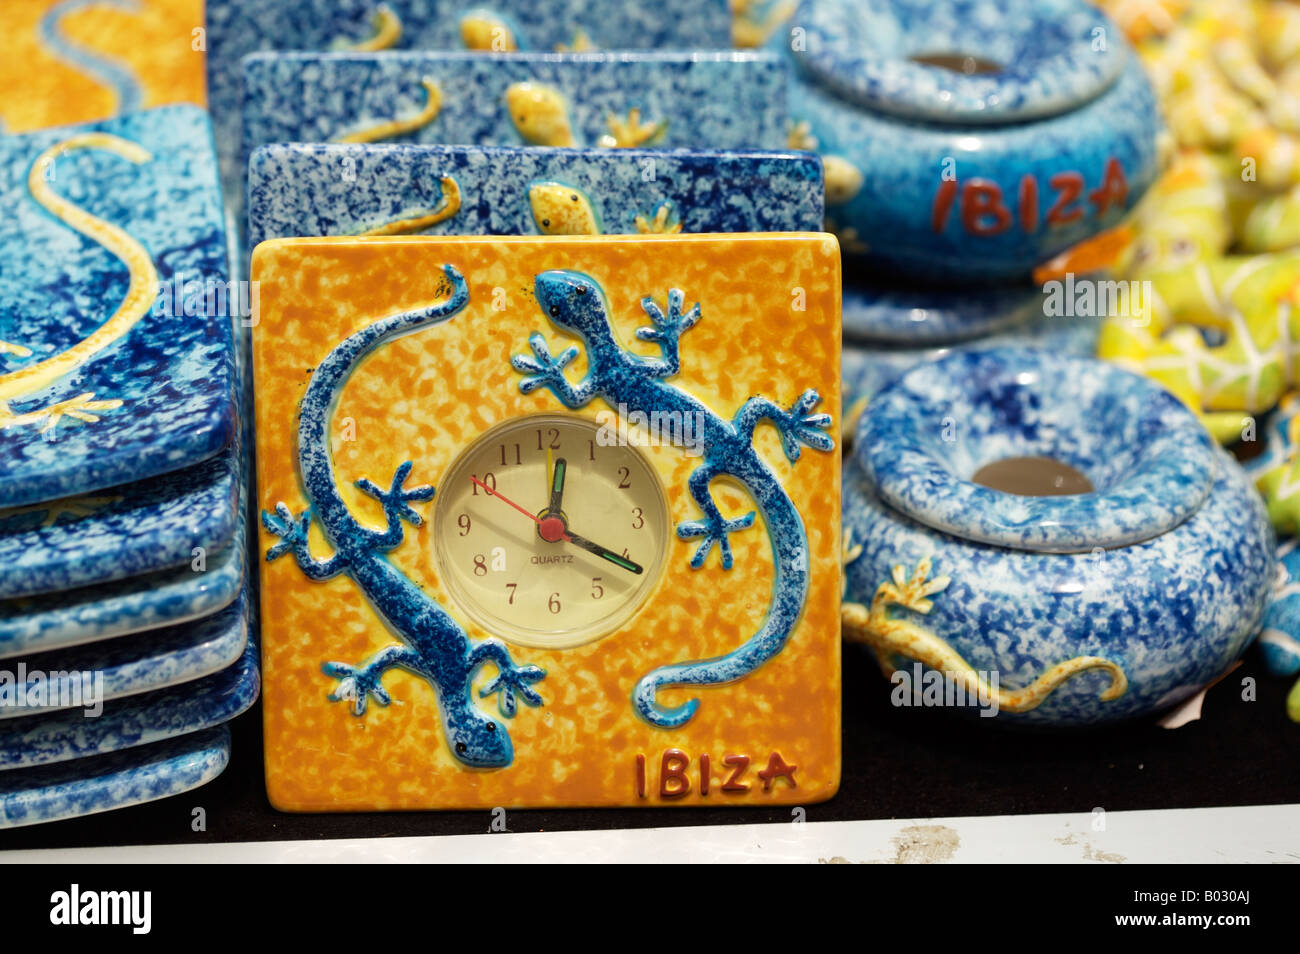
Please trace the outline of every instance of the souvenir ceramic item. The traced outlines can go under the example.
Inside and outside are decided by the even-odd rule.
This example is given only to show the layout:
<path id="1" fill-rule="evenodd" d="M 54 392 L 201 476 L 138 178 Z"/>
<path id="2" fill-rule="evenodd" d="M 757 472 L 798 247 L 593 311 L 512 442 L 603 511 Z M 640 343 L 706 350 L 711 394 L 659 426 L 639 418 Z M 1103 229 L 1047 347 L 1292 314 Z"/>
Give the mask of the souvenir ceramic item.
<path id="1" fill-rule="evenodd" d="M 770 43 L 791 61 L 792 147 L 817 150 L 826 163 L 828 217 L 866 244 L 859 251 L 864 262 L 887 273 L 961 283 L 1028 281 L 1032 267 L 1118 222 L 1154 179 L 1157 169 L 1156 133 L 1160 124 L 1155 97 L 1121 31 L 1085 0 L 805 0 Z"/>
<path id="2" fill-rule="evenodd" d="M 244 653 L 248 635 L 248 597 L 242 596 L 234 604 L 204 620 L 108 640 L 86 647 L 77 647 L 0 661 L 0 721 L 62 709 L 82 707 L 85 695 L 83 675 L 94 680 L 90 690 L 100 703 L 200 679 L 229 667 Z"/>
<path id="3" fill-rule="evenodd" d="M 195 107 L 174 106 L 81 127 L 62 128 L 0 139 L 0 202 L 8 223 L 0 242 L 0 506 L 18 506 L 88 493 L 170 472 L 213 456 L 231 443 L 235 424 L 231 319 L 225 314 L 209 314 L 207 289 L 228 293 L 225 240 L 215 162 L 207 116 Z"/>
<path id="4" fill-rule="evenodd" d="M 1218 677 L 1245 649 L 1257 631 L 1272 587 L 1275 565 L 1273 536 L 1261 502 L 1243 472 L 1178 400 L 1146 379 L 1098 361 L 1017 348 L 956 353 L 912 369 L 876 394 L 861 421 L 854 455 L 845 475 L 846 635 L 871 646 L 896 688 L 910 684 L 919 697 L 937 685 L 937 705 L 956 691 L 1005 720 L 1052 727 L 1098 724 L 1153 713 L 1189 697 Z"/>
<path id="5" fill-rule="evenodd" d="M 20 0 L 0 5 L 0 132 L 24 132 L 47 127 L 89 122 L 160 105 L 183 102 L 204 103 L 204 70 L 201 39 L 203 23 L 203 0 Z"/>
<path id="6" fill-rule="evenodd" d="M 217 557 L 233 540 L 239 520 L 240 453 L 234 448 L 186 470 L 95 493 L 0 511 L 0 599 L 6 600 L 100 584 L 182 566 L 200 572 L 208 559 Z"/>
<path id="7" fill-rule="evenodd" d="M 839 249 L 825 233 L 755 235 L 454 238 L 289 239 L 263 243 L 253 255 L 261 318 L 254 331 L 266 704 L 264 711 L 269 797 L 280 809 L 317 811 L 542 805 L 803 804 L 833 795 L 839 776 L 839 465 L 833 433 L 839 408 Z"/>
<path id="8" fill-rule="evenodd" d="M 39 714 L 0 723 L 0 770 L 20 769 L 80 759 L 141 746 L 189 734 L 226 723 L 248 709 L 257 698 L 260 682 L 257 645 L 252 633 L 240 660 L 226 669 L 202 679 L 106 703 L 98 716 L 88 719 L 80 708 Z"/>
<path id="9" fill-rule="evenodd" d="M 0 600 L 0 658 L 76 645 L 207 617 L 232 603 L 245 581 L 244 555 L 247 545 L 243 482 L 240 478 L 236 532 L 228 543 L 211 552 L 196 553 L 191 540 L 182 540 L 181 556 L 186 560 L 179 565 L 102 584 L 43 593 L 37 596 Z M 67 518 L 48 507 L 40 520 L 43 527 Z M 70 548 L 74 553 L 82 546 L 81 542 Z M 183 532 L 184 523 L 174 525 Z M 33 537 L 24 536 L 29 546 Z M 61 501 L 60 508 L 72 502 Z"/>
<path id="10" fill-rule="evenodd" d="M 219 727 L 133 749 L 29 769 L 0 772 L 0 828 L 12 828 L 88 815 L 152 801 L 198 788 L 219 776 L 230 760 L 230 736 L 227 727 Z"/>
<path id="11" fill-rule="evenodd" d="M 430 233 L 467 234 L 575 234 L 811 231 L 820 230 L 823 212 L 821 163 L 805 154 L 586 149 L 558 150 L 539 148 L 454 146 L 285 144 L 260 147 L 250 159 L 248 184 L 250 245 L 272 238 L 303 236 Z"/>
<path id="12" fill-rule="evenodd" d="M 745 52 L 484 55 L 473 53 L 405 51 L 385 54 L 257 54 L 244 59 L 243 160 L 259 145 L 277 142 L 371 142 L 398 139 L 409 142 L 496 145 L 742 149 L 780 148 L 786 119 L 784 67 L 773 54 Z"/>
<path id="13" fill-rule="evenodd" d="M 207 0 L 208 92 L 222 154 L 223 172 L 227 184 L 238 180 L 237 148 L 240 134 L 240 62 L 244 56 L 260 51 L 286 51 L 463 50 L 556 52 L 565 50 L 714 49 L 728 46 L 727 0 L 664 0 L 651 4 L 621 0 L 549 0 L 544 5 L 531 0 L 353 0 Z"/>
<path id="14" fill-rule="evenodd" d="M 1094 318 L 1061 318 L 1042 315 L 1041 298 L 1038 302 L 1038 314 L 1000 331 L 977 338 L 927 344 L 923 341 L 915 344 L 863 343 L 848 340 L 847 331 L 842 355 L 844 412 L 841 432 L 848 443 L 856 433 L 858 421 L 870 398 L 884 386 L 921 362 L 935 360 L 957 351 L 1016 345 L 1044 350 L 1057 354 L 1087 357 L 1095 353 L 1101 322 Z"/>

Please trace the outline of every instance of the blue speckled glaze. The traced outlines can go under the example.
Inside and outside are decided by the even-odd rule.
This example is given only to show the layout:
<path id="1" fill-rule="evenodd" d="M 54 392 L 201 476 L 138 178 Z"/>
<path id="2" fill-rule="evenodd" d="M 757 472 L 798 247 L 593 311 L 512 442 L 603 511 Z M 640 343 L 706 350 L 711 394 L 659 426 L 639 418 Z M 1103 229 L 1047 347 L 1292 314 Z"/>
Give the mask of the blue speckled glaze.
<path id="1" fill-rule="evenodd" d="M 761 510 L 768 531 L 775 574 L 770 612 L 761 629 L 738 648 L 716 658 L 662 666 L 642 677 L 633 690 L 633 704 L 643 719 L 659 727 L 678 727 L 690 721 L 700 704 L 698 698 L 667 708 L 656 699 L 660 690 L 673 687 L 722 685 L 743 678 L 780 653 L 804 609 L 808 587 L 807 537 L 800 514 L 782 484 L 753 447 L 754 429 L 763 421 L 778 429 L 787 459 L 797 461 L 804 446 L 831 453 L 836 445 L 825 431 L 833 425 L 830 414 L 812 412 L 821 399 L 816 389 L 805 390 L 787 409 L 762 396 L 750 396 L 729 421 L 718 416 L 691 394 L 664 381 L 680 371 L 680 337 L 700 319 L 699 305 L 683 313 L 684 295 L 679 289 L 669 290 L 667 315 L 649 295 L 641 303 L 652 324 L 637 330 L 639 340 L 659 343 L 662 357 L 657 361 L 627 352 L 616 341 L 602 287 L 590 276 L 568 271 L 549 271 L 536 276 L 536 300 L 556 327 L 579 338 L 585 344 L 587 375 L 575 386 L 562 373 L 579 354 L 576 345 L 554 356 L 540 332 L 529 336 L 530 355 L 514 356 L 513 367 L 526 375 L 519 388 L 526 394 L 544 386 L 568 408 L 577 409 L 600 397 L 623 413 L 681 413 L 703 422 L 703 462 L 689 476 L 688 488 L 705 518 L 678 524 L 677 535 L 683 539 L 702 538 L 690 565 L 698 568 L 717 545 L 722 568 L 730 571 L 733 561 L 728 535 L 752 527 L 756 513 L 725 519 L 710 491 L 710 482 L 719 477 L 736 480 Z"/>
<path id="2" fill-rule="evenodd" d="M 578 30 L 583 30 L 595 48 L 624 50 L 666 48 L 724 48 L 730 46 L 730 21 L 726 0 L 661 0 L 652 4 L 622 0 L 522 0 L 384 0 L 401 20 L 403 30 L 397 49 L 461 50 L 460 16 L 476 8 L 493 12 L 512 28 L 519 49 L 548 52 L 573 41 Z M 253 52 L 279 50 L 334 50 L 373 36 L 372 20 L 379 0 L 206 0 L 207 36 L 208 101 L 213 114 L 222 158 L 223 179 L 229 188 L 239 185 L 238 145 L 240 133 L 240 59 Z"/>
<path id="3" fill-rule="evenodd" d="M 0 723 L 0 771 L 25 768 L 77 759 L 131 748 L 181 736 L 228 722 L 248 709 L 257 698 L 260 688 L 258 649 L 252 632 L 242 655 L 235 664 L 218 673 L 197 680 L 105 704 L 102 714 L 90 720 L 79 710 L 53 712 Z"/>
<path id="4" fill-rule="evenodd" d="M 193 549 L 200 546 L 211 560 L 231 543 L 238 524 L 240 479 L 237 449 L 233 447 L 218 456 L 188 469 L 116 488 L 76 501 L 63 500 L 0 513 L 0 599 L 10 599 L 100 584 L 189 564 L 197 557 Z M 90 513 L 84 516 L 64 510 L 68 505 L 91 503 Z"/>
<path id="5" fill-rule="evenodd" d="M 665 202 L 683 232 L 818 231 L 823 219 L 822 167 L 815 157 L 801 153 L 742 153 L 624 149 L 565 149 L 461 146 L 288 144 L 259 147 L 249 164 L 248 211 L 250 246 L 270 238 L 356 234 L 380 224 L 421 214 L 443 203 L 441 177 L 452 176 L 460 189 L 460 212 L 426 230 L 424 234 L 516 235 L 541 233 L 527 197 L 533 184 L 547 182 L 568 184 L 592 207 L 605 233 L 637 233 L 636 216 L 652 219 Z"/>
<path id="6" fill-rule="evenodd" d="M 193 681 L 220 671 L 232 665 L 244 652 L 248 637 L 249 621 L 248 598 L 242 595 L 237 602 L 204 620 L 101 642 L 92 646 L 53 651 L 0 661 L 0 669 L 16 680 L 20 664 L 25 666 L 29 685 L 34 685 L 38 671 L 46 682 L 52 673 L 90 671 L 103 676 L 103 702 Z M 30 707 L 20 704 L 0 704 L 0 720 L 36 715 L 50 711 L 52 706 Z"/>
<path id="7" fill-rule="evenodd" d="M 102 584 L 0 601 L 0 659 L 9 656 L 66 647 L 202 618 L 228 606 L 239 593 L 246 577 L 244 554 L 247 543 L 245 488 L 240 480 L 235 536 L 196 569 L 192 560 L 180 566 Z"/>
<path id="8" fill-rule="evenodd" d="M 496 769 L 512 763 L 513 744 L 502 723 L 484 714 L 474 703 L 472 683 L 477 670 L 490 663 L 498 673 L 479 693 L 483 698 L 498 693 L 500 713 L 509 719 L 516 713 L 516 694 L 531 706 L 542 705 L 542 698 L 531 686 L 546 676 L 538 666 L 516 666 L 505 645 L 492 637 L 473 644 L 463 628 L 434 600 L 383 556 L 404 542 L 403 520 L 417 526 L 422 519 L 407 502 L 433 498 L 433 486 L 403 487 L 413 467 L 410 461 L 398 465 L 388 491 L 365 479 L 358 487 L 381 502 L 388 525 L 382 532 L 363 526 L 353 517 L 339 493 L 330 453 L 329 429 L 336 398 L 354 368 L 369 353 L 390 339 L 451 319 L 467 305 L 470 295 L 464 278 L 452 265 L 441 266 L 451 290 L 445 301 L 420 309 L 388 316 L 356 332 L 334 348 L 314 371 L 300 405 L 298 439 L 299 471 L 312 508 L 295 516 L 284 501 L 277 503 L 274 513 L 263 510 L 262 521 L 269 532 L 282 538 L 265 555 L 269 562 L 291 553 L 307 578 L 321 582 L 346 573 L 362 591 L 372 607 L 405 642 L 385 648 L 360 667 L 329 660 L 322 671 L 340 681 L 330 700 L 351 702 L 353 715 L 363 716 L 370 698 L 385 706 L 392 700 L 381 684 L 386 671 L 398 667 L 422 676 L 434 687 L 449 749 L 464 765 Z M 313 557 L 307 539 L 312 520 L 317 521 L 335 552 L 324 562 Z"/>
<path id="9" fill-rule="evenodd" d="M 912 285 L 892 283 L 854 271 L 845 275 L 842 299 L 842 316 L 844 337 L 875 345 L 908 345 L 914 347 L 925 343 L 948 344 L 1013 328 L 1042 313 L 1043 294 L 1038 286 L 1016 283 L 999 286 L 975 286 L 964 288 L 949 288 L 928 283 Z M 853 258 L 846 255 L 846 267 L 852 266 Z"/>
<path id="10" fill-rule="evenodd" d="M 932 560 L 928 579 L 948 578 L 949 583 L 931 594 L 928 613 L 894 607 L 892 615 L 934 634 L 977 671 L 998 672 L 1003 689 L 1027 686 L 1055 665 L 1080 656 L 1098 657 L 1121 668 L 1128 688 L 1115 699 L 1099 698 L 1112 682 L 1105 671 L 1087 670 L 1065 679 L 1036 707 L 1017 713 L 1002 710 L 998 718 L 1045 726 L 1087 725 L 1139 716 L 1175 704 L 1211 682 L 1247 647 L 1257 630 L 1273 580 L 1274 542 L 1262 503 L 1241 468 L 1222 450 L 1210 445 L 1212 488 L 1201 503 L 1178 525 L 1141 543 L 1077 553 L 1054 553 L 985 544 L 922 524 L 882 501 L 862 460 L 880 458 L 881 448 L 872 436 L 875 402 L 890 403 L 891 395 L 918 394 L 921 380 L 968 378 L 967 393 L 974 407 L 1027 408 L 1035 402 L 1021 396 L 979 395 L 980 363 L 1000 362 L 1003 371 L 990 375 L 993 391 L 1021 372 L 1028 376 L 1023 390 L 1036 392 L 1039 442 L 1016 443 L 1028 422 L 1011 411 L 1003 428 L 978 428 L 971 434 L 987 437 L 989 452 L 974 445 L 959 453 L 967 462 L 1046 450 L 1040 435 L 1050 420 L 1057 429 L 1052 448 L 1082 448 L 1096 430 L 1080 409 L 1095 401 L 1097 376 L 1114 372 L 1086 367 L 1100 362 L 1060 358 L 1027 349 L 998 349 L 986 354 L 958 353 L 908 373 L 883 390 L 867 410 L 858 433 L 859 450 L 844 472 L 844 527 L 863 550 L 846 564 L 846 600 L 867 605 L 898 566 L 906 577 L 926 558 Z M 1135 420 L 1151 414 L 1141 404 L 1154 399 L 1144 390 L 1112 381 L 1114 402 L 1127 402 Z M 1115 462 L 1103 459 L 1073 461 L 1103 489 L 1114 479 Z M 1128 429 L 1135 442 L 1122 454 L 1129 459 L 1147 457 L 1162 435 L 1151 430 L 1140 436 Z M 979 514 L 955 517 L 958 532 L 981 521 Z M 917 402 L 916 415 L 921 422 L 934 410 Z M 1177 430 L 1181 427 L 1173 412 L 1159 416 Z M 1038 540 L 1045 530 L 1025 530 L 1028 541 Z M 958 432 L 971 415 L 957 412 Z"/>
<path id="11" fill-rule="evenodd" d="M 189 791 L 215 779 L 225 768 L 230 758 L 230 734 L 226 726 L 219 727 L 124 751 L 61 763 L 0 773 L 0 828 L 12 828 L 83 816 L 148 802 Z"/>
<path id="12" fill-rule="evenodd" d="M 434 121 L 402 138 L 406 142 L 489 145 L 529 145 L 515 126 L 506 107 L 505 90 L 518 82 L 542 83 L 560 90 L 568 104 L 567 115 L 576 145 L 596 146 L 611 114 L 625 115 L 630 108 L 640 108 L 643 120 L 668 123 L 656 146 L 715 149 L 773 149 L 785 145 L 785 68 L 773 54 L 750 52 L 710 52 L 583 54 L 502 54 L 403 52 L 380 54 L 257 54 L 244 60 L 242 163 L 257 146 L 277 142 L 323 142 L 389 120 L 418 113 L 428 97 L 420 82 L 426 77 L 436 80 L 442 92 L 442 108 Z"/>
<path id="13" fill-rule="evenodd" d="M 964 284 L 1027 278 L 1034 266 L 1119 221 L 1151 184 L 1157 171 L 1156 135 L 1161 123 L 1154 94 L 1119 28 L 1083 0 L 809 0 L 769 43 L 792 65 L 788 112 L 807 147 L 857 170 L 862 186 L 828 202 L 828 217 L 869 245 L 863 264 L 884 273 Z M 912 55 L 954 52 L 999 59 L 1014 54 L 1010 69 L 996 76 L 969 75 L 909 61 Z M 979 214 L 978 191 L 995 188 L 1008 215 Z M 1106 51 L 1080 52 L 1079 37 L 1092 37 L 1088 23 L 1104 31 Z M 1112 160 L 1122 172 L 1125 189 L 1098 195 Z M 1036 182 L 1037 204 L 1020 201 L 1025 176 Z M 791 29 L 806 29 L 806 50 L 791 53 Z M 945 188 L 958 189 L 946 215 L 937 199 Z M 1077 195 L 1059 178 L 1069 173 L 1081 176 Z M 970 188 L 970 207 L 973 230 L 963 224 L 963 206 Z M 1027 46 L 1037 49 L 1032 56 L 1013 52 Z"/>
<path id="14" fill-rule="evenodd" d="M 1215 443 L 1194 415 L 1175 397 L 1150 380 L 1101 361 L 1010 348 L 958 352 L 917 366 L 876 394 L 862 419 L 858 457 L 877 493 L 891 506 L 920 522 L 966 539 L 1021 549 L 1068 552 L 1123 546 L 1169 532 L 1202 505 L 1215 476 Z M 1029 497 L 1000 492 L 971 482 L 971 476 L 988 463 L 1023 456 L 1051 457 L 1088 475 L 1095 491 L 1076 495 Z"/>
<path id="15" fill-rule="evenodd" d="M 1075 0 L 803 0 L 791 24 L 804 28 L 806 44 L 796 60 L 809 77 L 847 99 L 878 111 L 915 119 L 968 123 L 997 123 L 1023 121 L 1057 114 L 1097 97 L 1114 82 L 1126 62 L 1127 48 L 1118 43 L 1096 48 L 1093 30 L 1112 28 L 1095 8 Z M 910 57 L 937 53 L 974 55 L 1002 65 L 1000 72 L 967 74 L 915 62 Z"/>
<path id="16" fill-rule="evenodd" d="M 1272 599 L 1266 611 L 1258 641 L 1268 671 L 1277 676 L 1292 676 L 1300 671 L 1300 541 L 1293 536 L 1279 541 L 1277 575 Z M 1249 476 L 1256 480 L 1267 471 L 1284 464 L 1295 450 L 1289 433 L 1293 425 L 1294 411 L 1289 408 L 1277 408 L 1261 423 L 1260 437 L 1264 442 L 1264 452 L 1242 464 Z"/>
<path id="17" fill-rule="evenodd" d="M 6 227 L 0 234 L 0 340 L 29 349 L 32 355 L 0 354 L 0 377 L 67 350 L 101 326 L 118 307 L 128 286 L 128 269 L 110 250 L 74 230 L 31 197 L 26 178 L 34 160 L 48 148 L 81 131 L 103 131 L 143 147 L 154 157 L 140 166 L 100 149 L 72 149 L 56 160 L 51 188 L 60 196 L 126 232 L 148 250 L 160 281 L 227 282 L 226 249 L 214 150 L 206 112 L 191 106 L 171 106 L 93 124 L 0 138 L 0 206 L 6 210 Z M 125 402 L 92 424 L 66 419 L 45 436 L 34 423 L 0 429 L 0 506 L 13 506 L 89 492 L 176 470 L 209 457 L 230 443 L 235 427 L 233 348 L 229 317 L 173 317 L 149 312 L 123 337 L 50 386 L 9 401 L 13 413 L 36 411 L 85 393 Z"/>
<path id="18" fill-rule="evenodd" d="M 1037 312 L 1027 320 L 1001 331 L 976 339 L 930 344 L 860 344 L 846 341 L 842 356 L 843 398 L 846 409 L 867 400 L 886 384 L 920 363 L 941 358 L 954 351 L 977 349 L 1012 345 L 1037 348 L 1059 354 L 1089 357 L 1094 355 L 1101 327 L 1101 319 L 1051 317 L 1042 313 L 1041 300 Z"/>

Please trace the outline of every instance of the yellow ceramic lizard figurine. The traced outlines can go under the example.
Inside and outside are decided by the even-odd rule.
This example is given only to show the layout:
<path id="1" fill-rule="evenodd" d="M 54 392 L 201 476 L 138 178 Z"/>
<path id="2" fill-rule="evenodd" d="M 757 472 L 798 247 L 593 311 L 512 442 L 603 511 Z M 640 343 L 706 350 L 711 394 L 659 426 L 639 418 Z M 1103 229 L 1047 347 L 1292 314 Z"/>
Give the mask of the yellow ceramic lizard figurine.
<path id="1" fill-rule="evenodd" d="M 104 133 L 78 133 L 41 152 L 28 173 L 28 187 L 32 196 L 55 217 L 113 253 L 128 269 L 129 285 L 121 303 L 104 324 L 78 343 L 60 353 L 0 375 L 0 430 L 30 424 L 40 424 L 42 433 L 53 430 L 64 417 L 93 423 L 101 412 L 120 408 L 121 400 L 96 400 L 92 391 L 32 412 L 14 413 L 8 403 L 31 397 L 73 372 L 128 333 L 150 310 L 157 295 L 158 277 L 151 258 L 143 246 L 122 229 L 95 216 L 57 194 L 50 184 L 52 163 L 72 149 L 99 149 L 139 165 L 152 160 L 152 155 L 138 144 Z M 31 356 L 29 347 L 9 343 L 3 348 L 8 354 L 20 357 Z"/>
<path id="2" fill-rule="evenodd" d="M 336 136 L 332 141 L 339 143 L 370 143 L 394 138 L 421 129 L 434 121 L 440 112 L 442 104 L 441 90 L 437 82 L 428 76 L 420 82 L 426 93 L 426 102 L 423 108 L 414 116 L 404 119 L 387 120 L 361 129 L 351 133 Z"/>

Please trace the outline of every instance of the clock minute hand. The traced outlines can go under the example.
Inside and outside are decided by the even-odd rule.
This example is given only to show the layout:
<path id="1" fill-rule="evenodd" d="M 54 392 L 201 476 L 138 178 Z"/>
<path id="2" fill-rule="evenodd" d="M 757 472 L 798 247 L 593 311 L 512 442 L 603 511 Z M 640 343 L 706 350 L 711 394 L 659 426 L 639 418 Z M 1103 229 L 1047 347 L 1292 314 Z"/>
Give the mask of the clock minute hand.
<path id="1" fill-rule="evenodd" d="M 566 531 L 565 540 L 635 574 L 643 573 L 643 567 L 635 562 L 569 531 Z"/>
<path id="2" fill-rule="evenodd" d="M 554 461 L 548 509 L 549 513 L 558 516 L 562 511 L 562 499 L 567 469 L 567 464 L 565 458 L 559 458 Z"/>

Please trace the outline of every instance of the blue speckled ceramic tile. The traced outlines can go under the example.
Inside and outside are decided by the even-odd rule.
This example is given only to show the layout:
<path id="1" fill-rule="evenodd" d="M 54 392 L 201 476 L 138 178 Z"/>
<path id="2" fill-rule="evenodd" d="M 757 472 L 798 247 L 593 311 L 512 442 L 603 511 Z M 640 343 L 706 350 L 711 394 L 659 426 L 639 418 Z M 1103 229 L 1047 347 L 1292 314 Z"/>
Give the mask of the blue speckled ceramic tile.
<path id="1" fill-rule="evenodd" d="M 0 600 L 100 584 L 192 563 L 198 546 L 211 558 L 232 541 L 239 519 L 239 484 L 238 451 L 234 448 L 189 469 L 83 497 L 0 511 Z"/>
<path id="2" fill-rule="evenodd" d="M 773 54 L 741 52 L 577 54 L 501 54 L 405 52 L 382 54 L 257 54 L 244 60 L 243 160 L 258 146 L 275 142 L 331 142 L 351 136 L 375 136 L 378 127 L 395 122 L 416 127 L 400 133 L 390 126 L 379 139 L 441 144 L 599 146 L 603 137 L 619 133 L 623 144 L 712 149 L 772 149 L 785 147 L 785 76 L 783 66 Z M 611 121 L 630 123 L 622 132 Z"/>
<path id="3" fill-rule="evenodd" d="M 72 706 L 66 703 L 71 693 L 61 693 L 58 701 L 34 694 L 43 686 L 47 693 L 54 692 L 54 674 L 91 672 L 96 681 L 94 691 L 98 701 L 108 701 L 189 682 L 213 674 L 231 665 L 243 654 L 248 638 L 248 599 L 245 593 L 232 605 L 204 620 L 120 638 L 86 647 L 77 647 L 6 660 L 0 664 L 0 720 L 34 715 Z"/>
<path id="4" fill-rule="evenodd" d="M 104 584 L 0 601 L 0 658 L 81 644 L 206 617 L 230 604 L 239 593 L 245 578 L 243 555 L 246 542 L 246 521 L 243 484 L 241 480 L 236 532 L 231 541 L 196 566 L 192 559 L 181 565 Z"/>
<path id="5" fill-rule="evenodd" d="M 93 814 L 152 801 L 189 791 L 213 780 L 225 769 L 230 757 L 230 733 L 225 726 L 121 752 L 28 769 L 0 773 L 0 828 L 12 828 Z"/>
<path id="6" fill-rule="evenodd" d="M 53 712 L 0 723 L 0 771 L 33 767 L 118 751 L 181 736 L 227 722 L 248 709 L 257 698 L 260 686 L 257 644 L 251 633 L 243 654 L 235 664 L 218 673 L 193 682 L 154 691 L 106 704 L 98 717 L 87 719 L 80 710 Z"/>
<path id="7" fill-rule="evenodd" d="M 490 20 L 498 19 L 518 49 L 548 52 L 563 46 L 573 47 L 581 31 L 592 49 L 701 49 L 730 47 L 730 20 L 726 0 L 661 0 L 652 4 L 619 0 L 497 0 L 488 4 L 473 0 L 335 0 L 207 0 L 207 38 L 208 98 L 216 126 L 226 183 L 238 183 L 237 151 L 240 131 L 240 60 L 258 50 L 342 50 L 377 37 L 375 15 L 381 4 L 394 14 L 402 29 L 388 46 L 401 49 L 456 50 L 474 41 L 475 18 L 488 27 L 488 40 L 492 39 Z M 505 41 L 505 32 L 494 35 Z"/>
<path id="8" fill-rule="evenodd" d="M 13 506 L 81 494 L 177 470 L 214 455 L 231 441 L 235 420 L 232 335 L 228 316 L 193 314 L 202 290 L 228 281 L 220 196 L 209 123 L 202 109 L 177 105 L 98 123 L 0 139 L 0 202 L 7 224 L 0 236 L 0 506 Z M 174 285 L 182 286 L 177 295 L 159 295 Z M 169 315 L 178 299 L 183 314 Z"/>
<path id="9" fill-rule="evenodd" d="M 489 235 L 635 233 L 640 231 L 725 232 L 819 231 L 823 216 L 822 164 L 811 154 L 584 149 L 580 150 L 475 146 L 277 144 L 258 148 L 250 160 L 248 188 L 250 246 L 270 238 L 351 235 L 402 221 L 401 232 Z M 667 209 L 662 221 L 655 221 L 660 209 Z"/>

